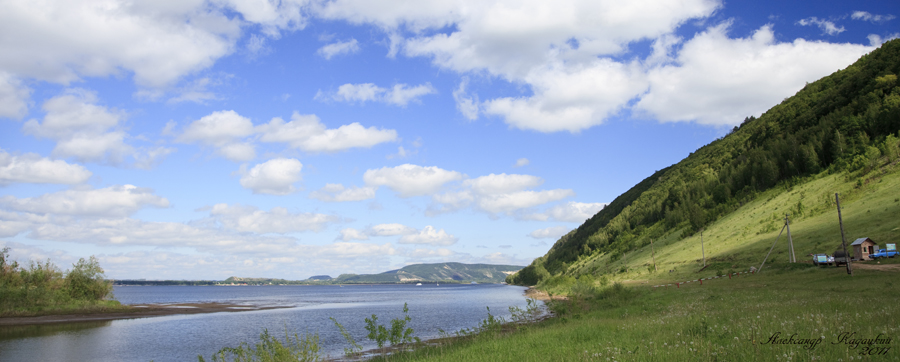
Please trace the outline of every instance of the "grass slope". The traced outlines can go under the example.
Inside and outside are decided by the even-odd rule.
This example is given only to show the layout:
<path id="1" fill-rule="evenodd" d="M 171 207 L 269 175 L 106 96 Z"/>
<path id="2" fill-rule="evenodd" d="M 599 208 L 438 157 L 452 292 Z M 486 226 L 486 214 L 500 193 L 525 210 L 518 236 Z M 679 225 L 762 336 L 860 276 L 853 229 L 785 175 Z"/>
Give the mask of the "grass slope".
<path id="1" fill-rule="evenodd" d="M 575 275 L 609 273 L 611 280 L 619 280 L 631 283 L 657 283 L 690 279 L 713 274 L 717 271 L 748 270 L 750 266 L 758 267 L 776 239 L 783 225 L 785 213 L 791 214 L 791 234 L 798 262 L 807 262 L 812 259 L 806 256 L 813 253 L 831 253 L 841 247 L 841 238 L 834 196 L 835 191 L 840 194 L 845 233 L 848 243 L 860 237 L 868 237 L 883 246 L 887 242 L 900 243 L 900 192 L 900 166 L 894 162 L 866 175 L 842 174 L 820 174 L 796 185 L 772 189 L 726 216 L 707 226 L 703 233 L 703 242 L 708 266 L 702 274 L 702 253 L 699 233 L 682 238 L 681 230 L 673 230 L 653 242 L 658 272 L 650 271 L 653 261 L 650 245 L 624 255 L 618 261 L 611 261 L 608 254 L 582 258 L 570 268 Z M 768 259 L 767 265 L 786 263 L 789 258 L 785 232 Z"/>
<path id="2" fill-rule="evenodd" d="M 392 361 L 762 361 L 806 361 L 897 360 L 900 353 L 896 346 L 900 328 L 896 322 L 900 307 L 896 302 L 900 295 L 895 272 L 857 270 L 851 278 L 843 269 L 805 266 L 800 268 L 774 268 L 764 273 L 730 279 L 720 279 L 665 289 L 637 288 L 620 288 L 618 292 L 596 293 L 594 298 L 567 302 L 560 316 L 534 325 L 519 326 L 515 331 L 485 333 L 448 344 L 424 348 L 387 358 Z M 770 339 L 789 340 L 792 335 L 797 344 L 801 340 L 812 340 L 815 345 L 771 343 Z M 869 340 L 870 344 L 846 343 L 854 340 Z"/>

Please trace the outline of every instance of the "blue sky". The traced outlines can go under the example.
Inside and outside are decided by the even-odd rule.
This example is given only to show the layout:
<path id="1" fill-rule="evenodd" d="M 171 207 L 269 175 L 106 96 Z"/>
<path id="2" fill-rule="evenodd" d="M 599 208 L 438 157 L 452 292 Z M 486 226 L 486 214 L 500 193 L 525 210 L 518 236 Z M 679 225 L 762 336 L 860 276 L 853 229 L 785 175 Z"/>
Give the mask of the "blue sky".
<path id="1" fill-rule="evenodd" d="M 319 274 L 375 273 L 417 263 L 450 261 L 525 265 L 632 185 L 724 134 L 748 116 L 756 116 L 813 81 L 843 68 L 900 33 L 897 1 L 727 2 L 704 0 L 656 1 L 479 1 L 247 0 L 126 2 L 118 0 L 36 1 L 4 0 L 0 24 L 0 241 L 19 260 L 50 258 L 64 269 L 80 257 L 96 255 L 110 278 L 217 279 L 240 276 L 300 279 Z"/>

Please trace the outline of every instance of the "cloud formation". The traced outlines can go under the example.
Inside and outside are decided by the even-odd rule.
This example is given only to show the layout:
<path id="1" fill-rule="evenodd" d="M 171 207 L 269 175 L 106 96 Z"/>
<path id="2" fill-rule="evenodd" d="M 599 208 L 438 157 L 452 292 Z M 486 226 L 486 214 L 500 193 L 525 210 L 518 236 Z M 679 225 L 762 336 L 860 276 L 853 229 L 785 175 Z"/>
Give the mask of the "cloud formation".
<path id="1" fill-rule="evenodd" d="M 728 22 L 713 25 L 688 40 L 672 35 L 688 21 L 709 19 L 722 5 L 719 1 L 704 0 L 616 2 L 566 1 L 553 3 L 493 1 L 449 1 L 422 7 L 374 6 L 355 0 L 339 0 L 325 3 L 315 9 L 318 17 L 376 26 L 390 37 L 391 54 L 401 53 L 409 57 L 424 57 L 440 68 L 455 71 L 464 77 L 453 94 L 458 111 L 467 119 L 474 120 L 481 114 L 499 117 L 512 128 L 542 132 L 578 132 L 600 124 L 626 110 L 632 110 L 662 121 L 684 121 L 712 125 L 736 125 L 747 116 L 756 115 L 800 89 L 804 84 L 843 68 L 873 48 L 864 46 L 795 40 L 791 42 L 775 42 L 771 25 L 762 26 L 752 37 L 732 39 L 727 36 Z M 481 100 L 467 90 L 469 74 L 486 74 L 523 86 L 521 94 L 493 97 Z M 834 35 L 844 30 L 829 19 L 807 18 L 797 24 L 821 27 L 825 33 Z M 657 51 L 643 59 L 633 55 L 629 45 L 647 39 L 653 40 Z M 885 21 L 891 17 L 858 11 L 851 16 L 856 20 Z M 696 73 L 707 69 L 717 73 L 700 77 Z M 780 76 L 763 76 L 773 71 Z"/>
<path id="2" fill-rule="evenodd" d="M 851 18 L 855 20 L 869 21 L 875 23 L 881 23 L 892 20 L 896 18 L 896 16 L 889 14 L 884 15 L 876 14 L 872 14 L 868 12 L 864 11 L 856 11 L 851 14 Z"/>
<path id="3" fill-rule="evenodd" d="M 79 184 L 85 182 L 92 176 L 92 172 L 80 165 L 70 164 L 62 160 L 54 160 L 31 153 L 20 155 L 11 155 L 0 148 L 0 185 L 7 185 L 15 183 Z"/>
<path id="4" fill-rule="evenodd" d="M 59 157 L 74 157 L 82 161 L 105 161 L 112 164 L 121 164 L 127 156 L 133 152 L 133 148 L 125 143 L 126 133 L 117 127 L 124 116 L 123 112 L 96 105 L 97 99 L 95 92 L 79 89 L 69 89 L 62 95 L 47 100 L 42 107 L 46 114 L 42 122 L 34 119 L 25 122 L 22 129 L 25 133 L 41 138 L 48 138 L 57 142 L 52 155 Z"/>
<path id="5" fill-rule="evenodd" d="M 537 239 L 545 239 L 543 238 L 557 239 L 571 231 L 571 228 L 563 226 L 556 226 L 547 228 L 535 230 L 529 233 L 527 236 Z"/>
<path id="6" fill-rule="evenodd" d="M 6 118 L 19 119 L 25 116 L 28 111 L 28 101 L 30 97 L 31 90 L 22 84 L 22 82 L 11 74 L 0 70 L 0 118 Z"/>
<path id="7" fill-rule="evenodd" d="M 0 207 L 7 210 L 32 214 L 45 214 L 79 216 L 121 217 L 128 216 L 145 207 L 169 208 L 169 201 L 165 198 L 155 195 L 153 190 L 137 187 L 133 185 L 122 185 L 98 189 L 85 187 L 45 194 L 37 197 L 27 198 L 17 198 L 13 196 L 6 196 L 0 197 Z"/>
<path id="8" fill-rule="evenodd" d="M 376 102 L 380 102 L 392 105 L 404 107 L 409 103 L 413 101 L 417 101 L 420 97 L 438 92 L 428 83 L 415 86 L 411 86 L 402 83 L 396 84 L 390 89 L 380 87 L 372 83 L 352 84 L 348 83 L 340 86 L 335 93 L 328 95 L 320 91 L 316 95 L 316 100 L 329 100 L 354 103 L 356 102 L 363 103 L 371 101 Z"/>
<path id="9" fill-rule="evenodd" d="M 846 30 L 843 26 L 839 27 L 833 22 L 815 17 L 809 17 L 811 18 L 801 19 L 796 23 L 802 26 L 817 26 L 822 30 L 824 34 L 831 35 L 836 35 Z"/>
<path id="10" fill-rule="evenodd" d="M 291 194 L 297 191 L 293 184 L 302 179 L 301 172 L 303 165 L 299 160 L 291 158 L 276 158 L 254 166 L 248 171 L 243 165 L 240 172 L 241 173 L 240 184 L 245 188 L 252 190 L 254 194 L 260 194 L 283 195 Z"/>
<path id="11" fill-rule="evenodd" d="M 398 137 L 396 130 L 384 129 L 379 129 L 373 126 L 367 128 L 355 122 L 348 125 L 343 125 L 335 129 L 329 129 L 314 115 L 304 115 L 294 112 L 289 123 L 278 117 L 274 118 L 268 123 L 256 127 L 256 131 L 260 133 L 260 141 L 286 143 L 292 147 L 309 152 L 334 152 L 346 150 L 352 148 L 367 148 L 382 143 L 396 141 Z"/>
<path id="12" fill-rule="evenodd" d="M 306 231 L 321 231 L 327 224 L 339 221 L 338 217 L 330 215 L 311 213 L 290 213 L 286 208 L 278 207 L 273 208 L 269 211 L 258 210 L 256 207 L 240 205 L 217 204 L 212 207 L 210 214 L 227 229 L 243 232 L 250 232 L 259 234 L 276 233 L 282 234 Z"/>
<path id="13" fill-rule="evenodd" d="M 404 198 L 408 197 L 430 195 L 438 192 L 443 185 L 449 182 L 462 179 L 464 175 L 458 172 L 445 170 L 434 166 L 425 167 L 411 164 L 405 164 L 395 167 L 384 167 L 380 169 L 371 169 L 366 171 L 363 176 L 364 182 L 370 186 L 386 186 L 399 194 L 397 195 Z"/>
<path id="14" fill-rule="evenodd" d="M 635 108 L 660 121 L 695 121 L 702 124 L 715 125 L 736 125 L 749 115 L 758 116 L 772 105 L 781 102 L 783 98 L 800 90 L 807 81 L 813 81 L 851 63 L 867 52 L 872 51 L 872 47 L 850 44 L 834 44 L 798 39 L 791 43 L 776 43 L 772 27 L 767 25 L 759 29 L 747 38 L 732 39 L 727 36 L 729 23 L 710 28 L 686 42 L 672 63 L 648 71 L 649 91 L 636 103 Z"/>
<path id="15" fill-rule="evenodd" d="M 356 53 L 360 51 L 360 48 L 357 39 L 351 39 L 347 41 L 341 41 L 323 46 L 317 50 L 318 54 L 323 57 L 327 60 L 329 60 L 333 57 L 340 55 Z"/>
<path id="16" fill-rule="evenodd" d="M 375 196 L 376 187 L 353 187 L 347 188 L 340 184 L 334 184 L 328 183 L 325 186 L 318 190 L 311 192 L 309 196 L 314 199 L 327 202 L 340 202 L 361 201 L 374 198 Z"/>
<path id="17" fill-rule="evenodd" d="M 416 232 L 417 233 L 402 236 L 399 241 L 400 244 L 423 244 L 437 246 L 446 246 L 454 244 L 458 241 L 458 238 L 448 233 L 442 229 L 438 230 L 429 225 L 420 231 Z"/>
<path id="18" fill-rule="evenodd" d="M 504 215 L 522 217 L 521 211 L 570 197 L 575 196 L 574 190 L 566 189 L 559 189 L 536 191 L 530 189 L 542 185 L 544 180 L 534 175 L 504 174 L 491 174 L 463 181 L 458 190 L 432 195 L 432 204 L 425 214 L 433 215 L 460 210 L 469 206 L 493 215 Z"/>
<path id="19" fill-rule="evenodd" d="M 255 132 L 252 122 L 247 118 L 232 110 L 226 111 L 217 111 L 203 117 L 187 126 L 182 134 L 176 138 L 176 142 L 187 143 L 198 143 L 209 146 L 216 147 L 217 153 L 230 160 L 238 162 L 250 161 L 256 157 L 254 146 L 250 142 L 241 141 Z"/>
<path id="20" fill-rule="evenodd" d="M 189 124 L 175 140 L 181 143 L 196 143 L 216 148 L 216 153 L 234 162 L 245 162 L 256 158 L 255 142 L 284 143 L 307 152 L 336 152 L 354 148 L 368 148 L 382 143 L 395 141 L 399 138 L 395 130 L 364 127 L 357 122 L 330 129 L 315 115 L 304 115 L 294 112 L 289 122 L 285 122 L 282 118 L 276 117 L 264 124 L 254 126 L 251 120 L 232 110 L 217 111 Z"/>

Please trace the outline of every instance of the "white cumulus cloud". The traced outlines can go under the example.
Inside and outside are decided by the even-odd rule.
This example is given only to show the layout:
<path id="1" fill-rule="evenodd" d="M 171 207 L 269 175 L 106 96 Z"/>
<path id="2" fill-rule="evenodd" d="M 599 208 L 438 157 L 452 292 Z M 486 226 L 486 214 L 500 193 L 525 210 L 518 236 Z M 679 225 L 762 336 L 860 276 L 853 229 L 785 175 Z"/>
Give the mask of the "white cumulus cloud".
<path id="1" fill-rule="evenodd" d="M 396 167 L 384 167 L 380 169 L 371 169 L 366 171 L 363 176 L 364 182 L 370 186 L 386 186 L 396 192 L 401 198 L 434 194 L 446 183 L 462 179 L 464 175 L 458 172 L 445 170 L 434 166 L 426 167 L 409 164 L 404 164 Z"/>
<path id="2" fill-rule="evenodd" d="M 28 111 L 28 103 L 31 91 L 28 87 L 24 86 L 21 81 L 8 72 L 0 71 L 0 117 L 19 119 L 25 116 Z"/>
<path id="3" fill-rule="evenodd" d="M 729 23 L 710 28 L 685 43 L 675 59 L 675 63 L 652 69 L 649 73 L 650 89 L 635 106 L 662 121 L 696 121 L 702 124 L 717 125 L 737 125 L 747 116 L 759 116 L 762 112 L 803 88 L 806 82 L 813 81 L 831 73 L 853 62 L 874 48 L 852 44 L 836 44 L 798 39 L 791 43 L 777 43 L 771 26 L 764 26 L 747 38 L 732 39 L 727 36 Z"/>
<path id="4" fill-rule="evenodd" d="M 525 218 L 544 221 L 552 219 L 559 221 L 578 223 L 582 223 L 594 215 L 605 207 L 608 203 L 591 203 L 571 202 L 571 201 L 564 204 L 558 205 L 548 209 L 545 212 L 529 215 Z"/>
<path id="5" fill-rule="evenodd" d="M 553 239 L 557 239 L 571 231 L 571 227 L 561 226 L 556 226 L 547 228 L 535 230 L 528 234 L 528 236 L 537 239 L 549 238 Z"/>
<path id="6" fill-rule="evenodd" d="M 360 201 L 374 198 L 376 189 L 375 187 L 353 187 L 347 188 L 340 184 L 331 184 L 329 183 L 319 190 L 311 192 L 309 197 L 327 202 L 341 202 Z"/>
<path id="7" fill-rule="evenodd" d="M 219 58 L 230 53 L 241 31 L 240 22 L 223 14 L 221 10 L 204 2 L 184 2 L 177 4 L 162 2 L 131 2 L 111 0 L 77 0 L 61 2 L 38 0 L 12 0 L 5 3 L 4 11 L 0 13 L 0 34 L 17 34 L 17 37 L 0 37 L 0 48 L 4 49 L 5 56 L 0 57 L 0 67 L 24 77 L 63 83 L 75 81 L 83 77 L 118 75 L 123 71 L 132 72 L 137 85 L 157 88 L 171 84 L 184 75 L 210 66 Z"/>
<path id="8" fill-rule="evenodd" d="M 470 206 L 493 215 L 500 214 L 521 217 L 521 212 L 531 208 L 574 196 L 574 191 L 567 189 L 559 189 L 535 191 L 530 189 L 540 186 L 545 180 L 532 175 L 504 174 L 491 174 L 472 179 L 467 179 L 461 183 L 461 189 L 432 196 L 433 203 L 425 213 L 432 215 L 459 210 Z"/>
<path id="9" fill-rule="evenodd" d="M 19 199 L 13 196 L 0 197 L 0 207 L 12 211 L 36 214 L 47 214 L 81 216 L 123 217 L 130 215 L 145 207 L 169 208 L 169 201 L 165 198 L 155 195 L 152 190 L 131 185 L 122 185 L 98 189 L 86 187 L 46 194 L 36 197 Z"/>
<path id="10" fill-rule="evenodd" d="M 120 122 L 125 116 L 123 112 L 96 105 L 97 99 L 95 92 L 80 89 L 69 89 L 64 94 L 47 100 L 42 107 L 46 114 L 42 122 L 32 118 L 23 125 L 23 132 L 37 137 L 53 139 L 57 142 L 52 155 L 59 157 L 74 157 L 82 161 L 105 161 L 111 164 L 121 164 L 126 157 L 134 154 L 134 148 L 125 143 L 126 133 L 118 128 Z"/>
<path id="11" fill-rule="evenodd" d="M 240 183 L 243 187 L 251 190 L 256 194 L 288 195 L 297 191 L 293 184 L 302 179 L 301 172 L 302 168 L 302 164 L 299 160 L 286 158 L 276 158 L 256 165 L 248 171 L 242 166 Z"/>
<path id="12" fill-rule="evenodd" d="M 399 243 L 402 244 L 424 244 L 438 246 L 445 246 L 455 244 L 458 240 L 458 238 L 448 233 L 442 229 L 438 230 L 429 225 L 422 230 L 414 234 L 406 235 L 400 238 Z"/>
<path id="13" fill-rule="evenodd" d="M 176 142 L 189 143 L 198 143 L 217 148 L 217 153 L 233 161 L 239 162 L 252 160 L 256 156 L 254 146 L 241 140 L 255 133 L 252 121 L 232 110 L 227 111 L 216 111 L 195 121 L 188 125 L 180 136 L 176 138 Z"/>
<path id="14" fill-rule="evenodd" d="M 0 148 L 0 185 L 16 183 L 39 183 L 62 184 L 79 184 L 85 182 L 92 176 L 92 172 L 80 165 L 70 164 L 62 160 L 54 160 L 31 153 L 20 155 L 11 155 Z"/>
<path id="15" fill-rule="evenodd" d="M 337 216 L 313 213 L 291 213 L 287 209 L 280 207 L 273 208 L 269 211 L 258 210 L 256 207 L 239 205 L 215 204 L 209 214 L 220 222 L 228 229 L 244 232 L 251 232 L 260 234 L 273 233 L 287 233 L 307 231 L 319 231 L 328 224 L 339 220 Z"/>
<path id="16" fill-rule="evenodd" d="M 314 115 L 304 115 L 294 112 L 289 123 L 278 117 L 272 119 L 269 123 L 255 127 L 256 131 L 261 134 L 260 140 L 264 142 L 276 142 L 287 143 L 292 147 L 311 152 L 334 152 L 341 151 L 351 148 L 368 148 L 381 143 L 396 141 L 398 137 L 396 130 L 384 129 L 379 129 L 373 126 L 367 128 L 355 122 L 348 125 L 343 125 L 335 129 L 329 129 Z"/>

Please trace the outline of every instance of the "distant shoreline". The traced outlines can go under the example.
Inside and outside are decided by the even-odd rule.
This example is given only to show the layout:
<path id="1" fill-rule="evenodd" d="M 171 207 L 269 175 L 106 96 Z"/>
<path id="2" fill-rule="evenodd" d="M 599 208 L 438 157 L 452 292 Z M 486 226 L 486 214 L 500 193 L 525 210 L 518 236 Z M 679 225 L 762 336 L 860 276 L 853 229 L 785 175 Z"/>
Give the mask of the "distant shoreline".
<path id="1" fill-rule="evenodd" d="M 0 326 L 20 326 L 88 322 L 105 321 L 177 315 L 251 311 L 290 308 L 290 306 L 281 306 L 263 307 L 248 305 L 212 302 L 214 303 L 186 303 L 164 304 L 138 304 L 129 306 L 129 310 L 121 311 L 69 314 L 58 314 L 24 317 L 0 317 Z"/>

